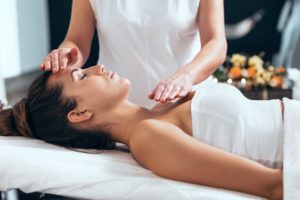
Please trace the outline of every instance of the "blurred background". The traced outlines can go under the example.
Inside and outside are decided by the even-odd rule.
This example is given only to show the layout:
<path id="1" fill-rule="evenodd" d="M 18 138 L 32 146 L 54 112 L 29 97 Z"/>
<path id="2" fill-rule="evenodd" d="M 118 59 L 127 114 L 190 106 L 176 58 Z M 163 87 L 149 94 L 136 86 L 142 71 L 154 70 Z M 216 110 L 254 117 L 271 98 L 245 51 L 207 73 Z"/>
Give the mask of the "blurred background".
<path id="1" fill-rule="evenodd" d="M 6 97 L 11 105 L 25 95 L 28 86 L 35 76 L 40 73 L 39 66 L 41 62 L 51 49 L 57 48 L 64 38 L 67 31 L 71 9 L 72 0 L 0 0 L 0 97 Z M 279 66 L 300 68 L 300 62 L 295 60 L 297 53 L 297 49 L 300 49 L 299 34 L 300 30 L 298 23 L 294 19 L 300 18 L 298 4 L 297 0 L 253 0 L 249 1 L 231 0 L 225 0 L 225 15 L 226 31 L 228 42 L 228 56 L 237 53 L 245 55 L 263 55 L 263 60 L 274 65 Z M 96 35 L 95 35 L 90 57 L 87 62 L 86 66 L 94 65 L 97 61 L 99 48 Z M 292 49 L 288 48 L 291 42 L 295 44 Z M 287 54 L 296 56 L 288 57 Z"/>

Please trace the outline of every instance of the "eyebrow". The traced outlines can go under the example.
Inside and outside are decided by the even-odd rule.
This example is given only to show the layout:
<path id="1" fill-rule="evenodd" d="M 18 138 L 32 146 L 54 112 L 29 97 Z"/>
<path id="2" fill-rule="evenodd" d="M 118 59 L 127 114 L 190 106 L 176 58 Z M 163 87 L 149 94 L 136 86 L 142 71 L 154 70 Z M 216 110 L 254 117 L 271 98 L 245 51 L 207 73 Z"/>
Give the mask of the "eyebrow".
<path id="1" fill-rule="evenodd" d="M 70 75 L 71 73 L 72 83 L 74 81 L 73 74 L 75 72 L 79 70 L 79 68 L 75 68 L 71 71 Z"/>

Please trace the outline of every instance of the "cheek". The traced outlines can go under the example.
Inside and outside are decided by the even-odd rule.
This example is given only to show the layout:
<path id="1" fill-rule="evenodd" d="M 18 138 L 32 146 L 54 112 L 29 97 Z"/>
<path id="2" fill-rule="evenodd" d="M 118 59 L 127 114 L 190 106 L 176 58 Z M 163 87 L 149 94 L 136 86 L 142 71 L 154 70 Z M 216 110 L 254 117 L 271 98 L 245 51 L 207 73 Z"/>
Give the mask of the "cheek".
<path id="1" fill-rule="evenodd" d="M 84 85 L 85 88 L 92 94 L 96 94 L 100 93 L 103 94 L 107 92 L 105 91 L 108 91 L 110 87 L 110 84 L 108 82 L 98 78 L 93 78 L 95 77 L 88 79 Z"/>
<path id="2" fill-rule="evenodd" d="M 97 80 L 85 85 L 81 90 L 87 100 L 94 105 L 98 105 L 100 104 L 104 107 L 109 107 L 122 100 L 126 98 L 127 98 L 129 92 L 130 86 L 131 85 L 129 80 L 124 78 L 123 78 L 118 81 L 114 82 L 109 82 L 98 80 Z"/>
<path id="3" fill-rule="evenodd" d="M 107 82 L 99 81 L 95 82 L 94 82 L 87 87 L 86 87 L 88 91 L 88 96 L 96 102 L 103 104 L 106 102 L 112 101 L 115 99 L 116 93 L 118 89 L 117 86 Z"/>

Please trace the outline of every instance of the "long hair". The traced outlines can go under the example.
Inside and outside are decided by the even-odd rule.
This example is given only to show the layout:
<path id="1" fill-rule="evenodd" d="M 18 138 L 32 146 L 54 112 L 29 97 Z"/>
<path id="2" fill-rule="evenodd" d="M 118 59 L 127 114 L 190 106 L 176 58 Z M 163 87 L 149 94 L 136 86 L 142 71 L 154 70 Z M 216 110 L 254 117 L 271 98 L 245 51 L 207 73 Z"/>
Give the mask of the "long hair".
<path id="1" fill-rule="evenodd" d="M 46 142 L 66 147 L 94 149 L 112 149 L 115 147 L 115 143 L 111 138 L 108 133 L 100 131 L 75 128 L 68 120 L 67 117 L 68 112 L 77 107 L 77 102 L 71 98 L 63 95 L 63 86 L 59 84 L 50 85 L 48 82 L 51 72 L 45 72 L 37 77 L 29 87 L 27 98 L 23 99 L 17 103 L 11 108 L 0 111 L 0 136 L 19 136 L 30 137 L 40 139 Z"/>

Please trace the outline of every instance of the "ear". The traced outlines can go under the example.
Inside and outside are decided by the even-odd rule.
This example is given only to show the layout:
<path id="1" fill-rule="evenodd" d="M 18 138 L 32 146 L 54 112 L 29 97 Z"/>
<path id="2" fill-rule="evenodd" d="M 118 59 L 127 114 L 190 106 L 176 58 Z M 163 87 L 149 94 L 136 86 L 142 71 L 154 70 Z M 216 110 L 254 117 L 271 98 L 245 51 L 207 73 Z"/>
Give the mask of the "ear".
<path id="1" fill-rule="evenodd" d="M 81 111 L 77 110 L 73 109 L 75 110 L 70 111 L 67 116 L 69 121 L 72 123 L 78 123 L 86 121 L 90 119 L 93 115 L 93 113 L 91 111 L 87 110 Z"/>

